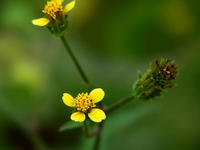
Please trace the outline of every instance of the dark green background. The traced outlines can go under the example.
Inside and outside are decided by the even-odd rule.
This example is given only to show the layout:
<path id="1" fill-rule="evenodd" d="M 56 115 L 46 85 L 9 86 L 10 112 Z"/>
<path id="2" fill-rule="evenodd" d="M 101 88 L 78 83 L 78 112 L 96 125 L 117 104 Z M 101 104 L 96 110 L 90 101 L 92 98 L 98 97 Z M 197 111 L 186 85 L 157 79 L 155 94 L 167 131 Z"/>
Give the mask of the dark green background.
<path id="1" fill-rule="evenodd" d="M 126 96 L 131 92 L 132 84 L 137 79 L 137 70 L 145 71 L 151 61 L 158 57 L 165 56 L 176 60 L 179 68 L 179 75 L 177 79 L 177 86 L 150 102 L 131 102 L 111 115 L 107 116 L 102 141 L 102 150 L 200 150 L 200 128 L 200 61 L 200 0 L 194 0 L 100 0 L 77 0 L 77 5 L 70 14 L 69 19 L 71 31 L 65 36 L 91 81 L 96 85 L 104 89 L 106 94 L 103 103 L 108 105 Z M 92 140 L 83 141 L 81 136 L 82 130 L 76 130 L 59 133 L 58 128 L 69 119 L 70 111 L 61 101 L 62 93 L 68 92 L 75 96 L 78 92 L 87 91 L 76 69 L 58 38 L 51 35 L 46 28 L 32 26 L 31 19 L 42 17 L 41 12 L 46 2 L 39 0 L 1 0 L 0 9 L 0 150 L 30 150 L 34 149 L 63 150 L 89 150 L 92 145 Z"/>

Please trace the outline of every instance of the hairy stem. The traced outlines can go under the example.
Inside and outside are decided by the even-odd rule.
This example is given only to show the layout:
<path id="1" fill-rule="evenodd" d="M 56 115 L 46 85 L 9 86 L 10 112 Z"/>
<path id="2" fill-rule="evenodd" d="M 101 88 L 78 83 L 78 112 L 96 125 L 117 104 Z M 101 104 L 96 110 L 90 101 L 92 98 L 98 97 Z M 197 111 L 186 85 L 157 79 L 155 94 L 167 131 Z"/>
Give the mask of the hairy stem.
<path id="1" fill-rule="evenodd" d="M 87 77 L 80 64 L 73 53 L 71 49 L 64 36 L 61 36 L 60 38 L 66 50 L 69 54 L 76 67 L 80 74 L 83 80 L 86 84 L 90 85 L 89 81 Z"/>

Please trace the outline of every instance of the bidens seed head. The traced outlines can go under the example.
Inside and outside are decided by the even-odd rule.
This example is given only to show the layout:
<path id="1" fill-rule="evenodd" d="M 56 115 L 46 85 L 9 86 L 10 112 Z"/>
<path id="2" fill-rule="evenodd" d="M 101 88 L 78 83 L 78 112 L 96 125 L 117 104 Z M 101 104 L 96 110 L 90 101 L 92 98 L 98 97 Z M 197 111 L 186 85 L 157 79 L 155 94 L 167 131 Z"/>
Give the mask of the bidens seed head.
<path id="1" fill-rule="evenodd" d="M 178 69 L 175 63 L 172 61 L 168 59 L 159 59 L 161 60 L 156 60 L 154 64 L 152 64 L 148 70 L 144 75 L 140 75 L 140 77 L 136 82 L 133 87 L 133 93 L 136 98 L 141 99 L 148 100 L 160 95 L 161 95 L 162 91 L 165 89 L 174 87 L 174 83 L 177 75 Z"/>

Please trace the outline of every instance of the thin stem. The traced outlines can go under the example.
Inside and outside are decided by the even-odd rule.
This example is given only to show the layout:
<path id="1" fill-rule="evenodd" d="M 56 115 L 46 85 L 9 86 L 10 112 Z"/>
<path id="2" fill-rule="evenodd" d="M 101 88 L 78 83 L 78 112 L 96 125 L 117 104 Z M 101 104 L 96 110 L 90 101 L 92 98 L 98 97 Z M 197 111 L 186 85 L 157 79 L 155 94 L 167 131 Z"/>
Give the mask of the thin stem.
<path id="1" fill-rule="evenodd" d="M 101 137 L 103 129 L 103 122 L 101 122 L 98 126 L 98 131 L 96 137 L 94 146 L 93 150 L 99 150 L 101 141 Z"/>
<path id="2" fill-rule="evenodd" d="M 64 36 L 61 36 L 60 38 L 66 50 L 69 54 L 76 67 L 80 74 L 83 80 L 86 84 L 90 85 L 89 81 L 87 77 L 80 64 L 73 53 L 71 49 Z"/>
<path id="3" fill-rule="evenodd" d="M 132 95 L 127 97 L 123 99 L 122 99 L 111 105 L 104 110 L 108 113 L 109 113 L 115 110 L 124 105 L 130 101 L 134 99 L 134 95 L 133 97 Z"/>
<path id="4" fill-rule="evenodd" d="M 85 135 L 88 139 L 90 137 L 88 129 L 88 126 L 86 121 L 84 121 L 84 129 Z"/>
<path id="5" fill-rule="evenodd" d="M 36 133 L 33 133 L 29 134 L 29 136 L 34 145 L 34 148 L 40 150 L 47 150 L 48 148 L 42 138 Z"/>

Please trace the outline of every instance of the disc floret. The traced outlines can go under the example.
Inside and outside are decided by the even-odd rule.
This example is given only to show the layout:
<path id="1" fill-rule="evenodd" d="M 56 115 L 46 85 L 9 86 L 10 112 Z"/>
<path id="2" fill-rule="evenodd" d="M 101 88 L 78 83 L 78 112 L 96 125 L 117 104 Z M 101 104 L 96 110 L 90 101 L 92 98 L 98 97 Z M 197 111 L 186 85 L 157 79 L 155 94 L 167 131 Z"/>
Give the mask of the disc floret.
<path id="1" fill-rule="evenodd" d="M 48 1 L 46 5 L 45 6 L 44 10 L 42 12 L 47 15 L 54 19 L 55 21 L 57 16 L 57 15 L 63 12 L 63 7 L 59 2 L 55 1 Z"/>
<path id="2" fill-rule="evenodd" d="M 81 93 L 81 94 L 79 93 L 75 99 L 75 107 L 78 111 L 85 112 L 89 111 L 91 108 L 96 107 L 95 102 L 94 104 L 94 100 L 89 97 L 88 93 Z"/>

